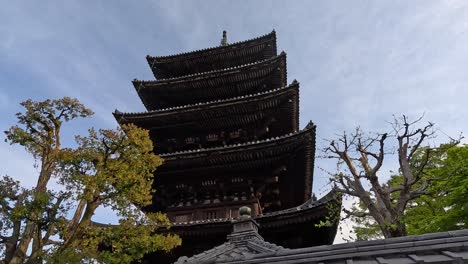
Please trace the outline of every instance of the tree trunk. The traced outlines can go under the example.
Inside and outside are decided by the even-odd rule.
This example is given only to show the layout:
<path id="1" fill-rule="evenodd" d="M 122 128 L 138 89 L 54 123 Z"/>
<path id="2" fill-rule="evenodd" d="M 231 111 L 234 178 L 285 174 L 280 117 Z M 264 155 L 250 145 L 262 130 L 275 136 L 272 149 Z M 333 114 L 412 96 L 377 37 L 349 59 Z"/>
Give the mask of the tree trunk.
<path id="1" fill-rule="evenodd" d="M 385 238 L 389 238 L 398 237 L 407 236 L 407 233 L 406 228 L 404 223 L 400 222 L 396 223 L 388 224 L 381 225 L 379 224 L 383 234 Z"/>
<path id="2" fill-rule="evenodd" d="M 23 235 L 18 246 L 17 246 L 12 259 L 11 258 L 10 264 L 19 264 L 23 263 L 26 256 L 26 253 L 32 237 L 34 230 L 34 226 L 32 222 L 28 221 L 24 230 Z"/>
<path id="3" fill-rule="evenodd" d="M 68 232 L 70 232 L 70 236 L 65 240 L 63 244 L 58 251 L 62 251 L 71 246 L 76 239 L 77 238 L 83 235 L 84 231 L 89 225 L 91 223 L 91 219 L 96 209 L 99 205 L 99 202 L 96 202 L 92 203 L 87 203 L 85 211 L 81 220 L 73 229 Z"/>
<path id="4" fill-rule="evenodd" d="M 34 235 L 34 230 L 38 227 L 32 220 L 26 221 L 26 225 L 20 241 L 16 248 L 16 249 L 10 262 L 12 264 L 23 263 L 26 257 L 27 250 Z M 41 170 L 36 187 L 36 193 L 33 195 L 40 195 L 44 194 L 47 190 L 47 185 L 52 175 L 53 169 L 53 162 L 43 161 L 41 168 Z M 33 219 L 37 217 L 36 212 L 31 212 L 32 215 L 29 217 Z M 36 200 L 36 197 L 33 198 Z"/>

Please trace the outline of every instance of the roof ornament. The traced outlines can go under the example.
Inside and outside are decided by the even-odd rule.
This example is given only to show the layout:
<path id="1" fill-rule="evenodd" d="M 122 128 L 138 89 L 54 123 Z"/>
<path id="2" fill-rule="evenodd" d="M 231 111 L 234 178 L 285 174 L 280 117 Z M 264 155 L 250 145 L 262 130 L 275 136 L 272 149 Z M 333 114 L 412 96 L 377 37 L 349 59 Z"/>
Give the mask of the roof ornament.
<path id="1" fill-rule="evenodd" d="M 251 218 L 251 208 L 247 206 L 243 206 L 239 208 L 240 221 L 241 220 L 246 220 Z"/>
<path id="2" fill-rule="evenodd" d="M 227 33 L 224 29 L 223 34 L 220 44 L 222 46 L 226 46 L 227 44 Z"/>
<path id="3" fill-rule="evenodd" d="M 226 237 L 228 241 L 221 245 L 189 258 L 184 256 L 179 258 L 175 263 L 176 264 L 224 263 L 234 261 L 239 261 L 251 259 L 255 256 L 268 254 L 273 257 L 275 254 L 289 251 L 290 250 L 265 241 L 258 232 L 259 225 L 255 220 L 251 218 L 251 207 L 244 206 L 239 209 L 239 219 L 233 221 L 233 230 L 231 234 Z"/>

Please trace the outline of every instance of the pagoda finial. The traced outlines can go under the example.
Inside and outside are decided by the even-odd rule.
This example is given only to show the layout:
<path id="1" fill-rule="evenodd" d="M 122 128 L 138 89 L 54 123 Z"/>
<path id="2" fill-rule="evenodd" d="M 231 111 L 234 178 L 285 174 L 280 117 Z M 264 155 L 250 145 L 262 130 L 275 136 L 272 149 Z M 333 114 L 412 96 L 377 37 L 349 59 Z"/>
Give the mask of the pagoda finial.
<path id="1" fill-rule="evenodd" d="M 239 210 L 240 220 L 244 220 L 252 218 L 251 217 L 251 208 L 247 206 L 243 206 L 239 208 Z"/>
<path id="2" fill-rule="evenodd" d="M 246 235 L 250 234 L 255 233 L 255 236 L 259 236 L 258 233 L 258 224 L 251 216 L 252 212 L 251 208 L 247 206 L 243 206 L 239 208 L 239 217 L 238 219 L 233 221 L 233 232 L 232 234 L 228 236 L 228 240 L 232 240 L 234 237 L 234 240 L 238 241 L 242 241 L 245 239 L 235 239 L 236 238 L 243 237 Z"/>
<path id="3" fill-rule="evenodd" d="M 224 29 L 223 34 L 220 45 L 222 46 L 226 46 L 227 44 L 227 33 Z"/>

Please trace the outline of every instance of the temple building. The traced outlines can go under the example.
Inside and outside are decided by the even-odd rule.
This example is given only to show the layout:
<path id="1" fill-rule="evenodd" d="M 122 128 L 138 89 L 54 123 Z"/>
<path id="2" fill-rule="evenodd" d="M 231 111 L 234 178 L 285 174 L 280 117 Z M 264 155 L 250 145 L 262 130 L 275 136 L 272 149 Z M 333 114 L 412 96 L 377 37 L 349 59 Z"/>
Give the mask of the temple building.
<path id="1" fill-rule="evenodd" d="M 114 115 L 119 124 L 131 123 L 149 130 L 155 146 L 154 151 L 164 159 L 164 164 L 155 172 L 153 205 L 143 209 L 148 212 L 164 211 L 172 222 L 171 232 L 180 235 L 183 241 L 181 246 L 169 254 L 149 256 L 158 259 L 158 263 L 175 261 L 181 256 L 192 256 L 224 243 L 232 228 L 232 221 L 239 217 L 239 207 L 248 206 L 252 212 L 252 217 L 258 225 L 258 233 L 268 242 L 290 249 L 332 244 L 337 228 L 337 213 L 342 203 L 333 191 L 318 200 L 313 197 L 312 192 L 315 146 L 315 125 L 310 121 L 302 130 L 299 125 L 299 83 L 295 80 L 287 82 L 286 52 L 277 53 L 276 32 L 265 35 L 251 40 L 228 44 L 225 31 L 220 46 L 175 55 L 146 58 L 156 80 L 132 80 L 137 93 L 147 110 L 140 113 L 123 113 L 116 110 Z"/>

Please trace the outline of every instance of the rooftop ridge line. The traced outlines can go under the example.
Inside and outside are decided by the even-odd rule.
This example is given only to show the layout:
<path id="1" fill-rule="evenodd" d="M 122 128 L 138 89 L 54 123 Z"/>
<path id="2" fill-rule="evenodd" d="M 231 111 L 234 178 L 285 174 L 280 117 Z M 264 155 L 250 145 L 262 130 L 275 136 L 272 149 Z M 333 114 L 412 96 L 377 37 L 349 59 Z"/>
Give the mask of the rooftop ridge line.
<path id="1" fill-rule="evenodd" d="M 157 109 L 149 111 L 141 112 L 127 112 L 123 113 L 117 110 L 114 111 L 114 117 L 116 114 L 121 116 L 126 115 L 136 115 L 156 113 L 188 108 L 196 106 L 207 105 L 217 103 L 223 103 L 237 100 L 241 99 L 250 98 L 275 92 L 275 91 L 286 90 L 289 88 L 299 87 L 299 83 L 296 79 L 291 84 L 277 88 L 271 89 L 266 91 L 250 94 L 223 99 L 213 100 L 204 102 L 200 102 L 192 104 L 188 104 L 179 106 L 169 107 L 170 108 Z"/>
<path id="2" fill-rule="evenodd" d="M 256 65 L 270 61 L 273 61 L 281 58 L 286 56 L 286 54 L 283 50 L 279 55 L 274 56 L 274 57 L 254 62 L 226 68 L 219 69 L 203 72 L 196 73 L 180 76 L 168 78 L 153 80 L 140 80 L 135 78 L 132 82 L 139 82 L 144 84 L 147 83 L 155 83 L 175 80 L 198 76 L 212 74 L 212 73 L 225 72 L 232 70 L 250 66 Z"/>
<path id="3" fill-rule="evenodd" d="M 376 255 L 389 255 L 391 250 L 396 250 L 400 253 L 411 253 L 432 251 L 436 249 L 441 249 L 453 247 L 450 243 L 441 242 L 441 239 L 450 239 L 456 237 L 447 232 L 424 234 L 396 238 L 394 243 L 389 243 L 387 239 L 383 239 L 364 241 L 358 241 L 340 244 L 315 246 L 303 248 L 289 249 L 278 256 L 273 254 L 268 255 L 270 263 L 279 263 L 282 261 L 307 259 L 311 263 L 315 263 L 319 260 L 331 260 L 344 259 L 351 254 L 355 254 L 357 258 Z M 467 230 L 460 230 L 459 241 L 468 242 Z M 256 260 L 260 260 L 266 256 L 258 254 L 245 263 L 266 263 L 264 262 L 256 262 Z M 439 238 L 432 238 L 429 236 L 434 236 Z M 387 262 L 390 263 L 397 263 L 395 262 Z"/>
<path id="4" fill-rule="evenodd" d="M 214 46 L 207 48 L 199 49 L 191 51 L 183 52 L 170 55 L 156 56 L 147 55 L 146 58 L 149 59 L 168 59 L 180 56 L 195 54 L 197 53 L 204 52 L 211 50 L 220 49 L 226 49 L 236 45 L 243 44 L 248 42 L 257 40 L 271 36 L 275 37 L 276 39 L 276 32 L 274 29 L 269 33 L 265 34 L 254 38 L 236 42 L 228 44 L 229 45 L 223 46 Z"/>

